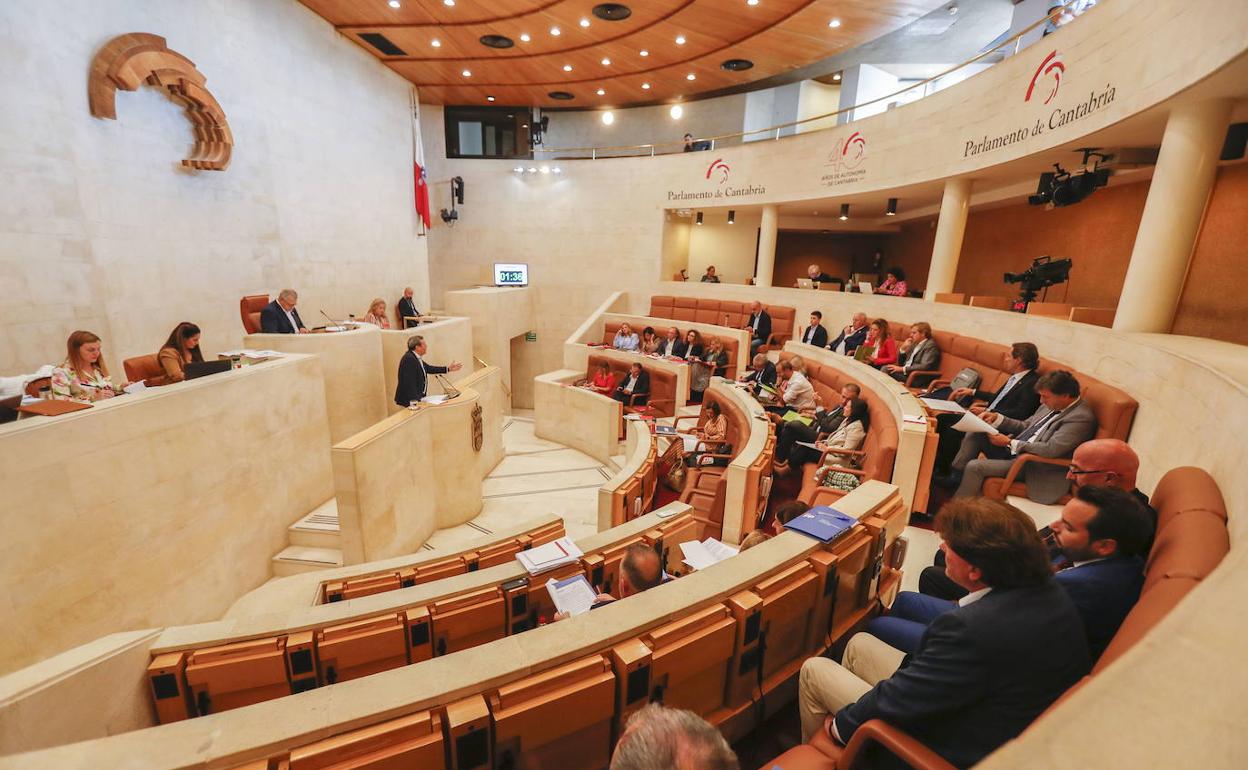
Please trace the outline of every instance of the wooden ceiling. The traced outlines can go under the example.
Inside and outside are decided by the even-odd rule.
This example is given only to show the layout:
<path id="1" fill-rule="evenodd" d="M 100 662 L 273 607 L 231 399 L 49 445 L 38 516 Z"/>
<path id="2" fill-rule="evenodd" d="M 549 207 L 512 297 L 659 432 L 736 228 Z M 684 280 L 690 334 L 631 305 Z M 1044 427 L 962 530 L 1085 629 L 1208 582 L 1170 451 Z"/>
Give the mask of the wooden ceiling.
<path id="1" fill-rule="evenodd" d="M 632 14 L 622 21 L 605 21 L 593 15 L 594 0 L 456 0 L 449 7 L 444 0 L 399 0 L 400 8 L 391 7 L 389 0 L 300 0 L 305 5 L 419 88 L 422 103 L 486 106 L 490 95 L 498 105 L 598 108 L 671 101 L 730 87 L 739 87 L 801 67 L 875 39 L 949 2 L 945 0 L 760 0 L 752 6 L 745 0 L 625 0 Z M 387 56 L 360 36 L 379 32 L 405 54 Z M 514 41 L 514 48 L 494 49 L 479 42 L 484 35 L 503 35 Z M 721 63 L 729 59 L 749 59 L 755 66 L 739 73 L 722 69 Z M 573 101 L 556 100 L 547 95 L 557 90 L 573 94 Z M 832 18 L 841 21 L 836 29 L 828 26 Z"/>

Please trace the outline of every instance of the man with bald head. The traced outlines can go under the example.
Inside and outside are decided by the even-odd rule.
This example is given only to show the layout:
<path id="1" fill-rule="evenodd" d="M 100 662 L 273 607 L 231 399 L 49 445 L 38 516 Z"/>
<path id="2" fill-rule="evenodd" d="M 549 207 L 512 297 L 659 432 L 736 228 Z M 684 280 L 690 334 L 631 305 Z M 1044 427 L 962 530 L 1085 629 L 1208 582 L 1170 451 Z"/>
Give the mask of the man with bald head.
<path id="1" fill-rule="evenodd" d="M 760 302 L 754 300 L 751 304 L 751 313 L 744 328 L 750 331 L 751 336 L 750 345 L 750 351 L 752 355 L 757 353 L 759 347 L 766 343 L 771 334 L 771 327 L 772 319 Z"/>
<path id="2" fill-rule="evenodd" d="M 869 331 L 867 315 L 862 312 L 858 312 L 853 315 L 850 325 L 845 326 L 838 337 L 828 344 L 827 348 L 842 355 L 852 355 L 856 349 L 864 343 Z"/>

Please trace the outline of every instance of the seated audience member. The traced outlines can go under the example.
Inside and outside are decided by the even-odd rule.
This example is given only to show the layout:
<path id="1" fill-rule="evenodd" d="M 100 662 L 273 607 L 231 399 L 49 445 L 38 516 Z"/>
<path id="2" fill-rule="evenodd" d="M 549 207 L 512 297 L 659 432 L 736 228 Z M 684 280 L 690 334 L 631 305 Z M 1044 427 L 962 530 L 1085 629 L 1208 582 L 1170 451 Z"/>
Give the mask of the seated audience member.
<path id="1" fill-rule="evenodd" d="M 1127 492 L 1109 487 L 1084 486 L 1079 488 L 1075 497 L 1064 506 L 1058 519 L 1051 526 L 1061 560 L 1056 566 L 1055 580 L 1067 592 L 1081 616 L 1092 661 L 1098 659 L 1139 597 L 1143 582 L 1143 544 L 1151 532 L 1151 525 L 1139 502 Z M 914 652 L 926 627 L 935 617 L 956 607 L 956 599 L 966 595 L 966 589 L 954 583 L 958 590 L 956 596 L 945 599 L 908 592 L 900 593 L 889 613 L 869 622 L 865 630 L 891 646 L 910 654 Z"/>
<path id="2" fill-rule="evenodd" d="M 603 395 L 610 395 L 615 387 L 615 380 L 611 374 L 609 364 L 601 361 L 598 365 L 590 382 L 591 389 Z"/>
<path id="3" fill-rule="evenodd" d="M 681 268 L 675 276 L 675 280 L 682 282 L 686 282 L 689 280 L 688 271 L 686 268 Z"/>
<path id="4" fill-rule="evenodd" d="M 899 363 L 885 365 L 881 369 L 897 380 L 905 382 L 911 372 L 937 370 L 940 364 L 941 352 L 932 336 L 931 326 L 926 322 L 918 322 L 912 325 L 905 345 L 904 358 L 899 358 Z"/>
<path id="5" fill-rule="evenodd" d="M 443 374 L 460 370 L 463 366 L 459 361 L 453 361 L 447 366 L 436 366 L 425 362 L 423 358 L 427 351 L 427 344 L 421 335 L 412 335 L 407 342 L 407 351 L 400 360 L 395 397 L 395 403 L 405 407 L 418 402 L 427 395 L 428 374 Z"/>
<path id="6" fill-rule="evenodd" d="M 720 731 L 691 711 L 666 707 L 658 703 L 650 703 L 631 715 L 615 748 L 610 764 L 610 770 L 739 770 L 738 760 Z"/>
<path id="7" fill-rule="evenodd" d="M 890 325 L 885 319 L 880 318 L 872 321 L 870 325 L 870 330 L 864 345 L 872 347 L 873 351 L 866 362 L 877 368 L 896 363 L 898 355 L 896 340 L 892 339 Z"/>
<path id="8" fill-rule="evenodd" d="M 654 354 L 658 352 L 659 348 L 663 341 L 656 333 L 653 327 L 647 326 L 643 331 L 640 340 L 639 351 L 648 354 Z"/>
<path id="9" fill-rule="evenodd" d="M 158 353 L 158 360 L 164 372 L 161 385 L 185 381 L 185 364 L 192 362 L 203 362 L 203 355 L 199 346 L 201 334 L 200 327 L 188 322 L 181 322 L 170 334 Z"/>
<path id="10" fill-rule="evenodd" d="M 817 462 L 820 454 L 810 447 L 797 446 L 797 442 L 814 443 L 836 432 L 847 412 L 844 405 L 860 396 L 860 387 L 855 383 L 846 383 L 840 390 L 841 401 L 826 409 L 820 405 L 820 396 L 815 395 L 815 408 L 808 410 L 799 410 L 799 414 L 812 419 L 809 425 L 799 420 L 783 421 L 778 429 L 775 453 L 775 470 L 782 474 L 787 473 L 792 466 L 801 467 L 805 462 Z"/>
<path id="11" fill-rule="evenodd" d="M 868 320 L 865 313 L 858 312 L 853 315 L 851 324 L 844 327 L 838 337 L 828 344 L 827 348 L 843 355 L 852 355 L 858 347 L 864 343 L 869 333 Z"/>
<path id="12" fill-rule="evenodd" d="M 953 500 L 941 510 L 935 522 L 948 558 L 948 572 L 969 592 L 954 609 L 937 616 L 925 630 L 915 652 L 909 656 L 864 632 L 851 638 L 840 665 L 826 658 L 809 658 L 801 669 L 798 695 L 803 741 L 824 728 L 826 716 L 834 716 L 827 728 L 833 741 L 844 745 L 862 724 L 878 717 L 906 732 L 957 767 L 970 767 L 1024 730 L 1030 723 L 1090 669 L 1090 658 L 1079 614 L 1066 592 L 1054 582 L 1045 548 L 1028 516 L 993 499 Z"/>
<path id="13" fill-rule="evenodd" d="M 708 417 L 703 424 L 690 432 L 702 442 L 706 442 L 704 447 L 687 453 L 685 457 L 686 465 L 691 467 L 702 464 L 701 459 L 704 454 L 723 454 L 731 451 L 731 446 L 725 443 L 727 434 L 727 417 L 723 415 L 721 405 L 716 401 L 711 401 L 707 406 Z M 709 460 L 722 458 L 707 458 Z"/>
<path id="14" fill-rule="evenodd" d="M 757 396 L 761 389 L 760 384 L 775 388 L 777 379 L 777 371 L 775 365 L 763 354 L 754 354 L 751 369 L 741 376 L 738 381 L 744 383 L 751 383 L 753 393 Z"/>
<path id="15" fill-rule="evenodd" d="M 954 470 L 961 473 L 961 480 L 954 497 L 980 496 L 984 479 L 1006 476 L 1015 459 L 1025 453 L 1047 458 L 1069 458 L 1079 445 L 1095 436 L 1098 421 L 1091 407 L 1080 398 L 1080 384 L 1073 374 L 1064 370 L 1054 370 L 1038 378 L 1036 386 L 1042 406 L 1026 420 L 1016 420 L 994 412 L 983 412 L 980 417 L 999 430 L 998 434 L 977 433 L 967 434 L 953 463 Z M 1028 463 L 1017 478 L 1026 482 L 1029 499 L 1044 504 L 1053 504 L 1066 494 L 1070 486 L 1064 467 L 1038 463 Z M 981 451 L 986 457 L 977 459 Z"/>
<path id="16" fill-rule="evenodd" d="M 882 294 L 896 296 L 907 296 L 908 289 L 904 271 L 898 267 L 890 267 L 886 272 L 886 277 L 884 282 L 874 289 L 874 294 Z"/>
<path id="17" fill-rule="evenodd" d="M 770 539 L 771 535 L 764 530 L 760 529 L 753 531 L 742 540 L 739 546 L 739 552 L 745 551 Z"/>
<path id="18" fill-rule="evenodd" d="M 703 282 L 720 283 L 720 279 L 716 272 L 716 268 L 712 265 L 707 267 L 706 271 L 699 281 Z"/>
<path id="19" fill-rule="evenodd" d="M 711 376 L 724 374 L 728 363 L 728 355 L 723 346 L 722 340 L 714 336 L 708 336 L 704 348 L 701 353 L 695 353 L 695 359 L 690 359 L 692 364 L 690 381 L 691 403 L 700 403 L 704 393 L 709 386 L 709 380 Z"/>
<path id="20" fill-rule="evenodd" d="M 679 358 L 684 356 L 686 347 L 684 342 L 681 340 L 678 328 L 673 326 L 668 328 L 665 339 L 661 342 L 657 352 L 660 356 Z"/>
<path id="21" fill-rule="evenodd" d="M 628 351 L 638 351 L 640 342 L 637 334 L 631 330 L 631 326 L 627 323 L 622 323 L 613 340 L 612 345 L 613 349 Z"/>
<path id="22" fill-rule="evenodd" d="M 628 406 L 640 406 L 647 404 L 650 388 L 650 381 L 648 373 L 644 371 L 640 363 L 633 363 L 630 367 L 629 373 L 621 379 L 613 394 L 613 398 Z"/>
<path id="23" fill-rule="evenodd" d="M 807 512 L 810 508 L 807 504 L 799 500 L 794 500 L 783 504 L 776 508 L 771 526 L 772 533 L 778 536 L 784 532 L 784 525 L 801 515 Z"/>
<path id="24" fill-rule="evenodd" d="M 846 450 L 850 452 L 859 450 L 865 441 L 867 431 L 870 425 L 869 408 L 866 401 L 859 398 L 853 398 L 847 404 L 845 416 L 837 430 L 825 440 L 816 442 L 816 452 L 820 454 L 828 452 L 823 466 L 816 471 L 815 477 L 820 486 L 826 486 L 847 491 L 857 487 L 860 482 L 856 475 L 833 467 L 839 466 L 856 470 L 862 467 L 863 459 L 861 455 L 841 453 L 834 450 Z"/>
<path id="25" fill-rule="evenodd" d="M 696 151 L 694 136 L 690 133 L 686 133 L 683 137 L 683 152 L 691 152 Z"/>
<path id="26" fill-rule="evenodd" d="M 803 332 L 801 339 L 802 343 L 812 345 L 818 347 L 824 347 L 827 345 L 828 333 L 826 329 L 822 324 L 822 312 L 815 310 L 810 315 L 810 323 Z"/>
<path id="27" fill-rule="evenodd" d="M 383 329 L 390 329 L 391 326 L 386 313 L 386 305 L 383 299 L 379 298 L 375 298 L 370 304 L 369 308 L 364 317 L 364 322 L 375 325 Z"/>
<path id="28" fill-rule="evenodd" d="M 619 591 L 619 598 L 623 599 L 658 586 L 664 581 L 665 575 L 659 555 L 652 546 L 639 543 L 634 543 L 627 548 L 621 563 Z M 602 593 L 597 596 L 592 609 L 617 600 L 611 593 Z"/>
<path id="29" fill-rule="evenodd" d="M 304 325 L 296 308 L 298 297 L 297 292 L 291 289 L 283 289 L 279 294 L 277 299 L 271 302 L 261 310 L 261 332 L 266 333 L 278 333 L 282 334 L 307 333 L 308 329 Z"/>
<path id="30" fill-rule="evenodd" d="M 90 331 L 79 330 L 72 333 L 67 340 L 67 358 L 60 366 L 53 369 L 51 376 L 52 399 L 89 403 L 104 400 L 121 394 L 129 382 L 116 387 L 112 382 L 102 354 L 101 338 Z"/>
<path id="31" fill-rule="evenodd" d="M 786 385 L 778 396 L 776 405 L 766 407 L 773 422 L 779 424 L 782 420 L 782 415 L 789 411 L 813 410 L 815 406 L 815 393 L 812 385 L 807 377 L 795 364 L 796 359 L 781 361 L 779 373 Z"/>
<path id="32" fill-rule="evenodd" d="M 807 270 L 807 276 L 813 283 L 820 284 L 838 283 L 842 280 L 825 273 L 817 264 L 810 264 Z"/>
<path id="33" fill-rule="evenodd" d="M 405 287 L 402 298 L 397 302 L 397 309 L 404 329 L 417 327 L 420 322 L 419 318 L 421 314 L 414 304 L 413 293 L 412 287 Z"/>
<path id="34" fill-rule="evenodd" d="M 759 301 L 754 301 L 751 305 L 751 313 L 745 326 L 751 333 L 750 348 L 751 355 L 756 353 L 759 347 L 766 343 L 771 334 L 771 318 Z"/>

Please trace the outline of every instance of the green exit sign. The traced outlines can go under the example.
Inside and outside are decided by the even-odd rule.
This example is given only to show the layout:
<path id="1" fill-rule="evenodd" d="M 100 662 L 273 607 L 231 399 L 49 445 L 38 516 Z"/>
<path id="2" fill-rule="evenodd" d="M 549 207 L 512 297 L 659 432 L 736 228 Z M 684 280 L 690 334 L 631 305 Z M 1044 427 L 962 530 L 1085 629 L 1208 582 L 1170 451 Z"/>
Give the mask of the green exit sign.
<path id="1" fill-rule="evenodd" d="M 530 331 L 525 334 L 525 342 L 537 342 L 537 336 L 535 332 Z"/>

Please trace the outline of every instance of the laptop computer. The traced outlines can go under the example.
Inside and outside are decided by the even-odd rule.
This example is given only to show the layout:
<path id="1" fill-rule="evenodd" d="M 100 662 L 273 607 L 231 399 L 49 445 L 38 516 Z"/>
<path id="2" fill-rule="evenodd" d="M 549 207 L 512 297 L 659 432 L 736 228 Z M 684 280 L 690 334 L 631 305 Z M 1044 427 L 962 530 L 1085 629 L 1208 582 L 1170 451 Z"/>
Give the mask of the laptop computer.
<path id="1" fill-rule="evenodd" d="M 187 380 L 195 379 L 213 374 L 225 372 L 231 370 L 232 362 L 228 359 L 224 360 L 219 360 L 199 362 L 190 362 L 185 365 L 185 375 Z"/>
<path id="2" fill-rule="evenodd" d="M 813 280 L 809 278 L 797 278 L 797 287 L 803 289 L 812 289 L 814 286 Z"/>
<path id="3" fill-rule="evenodd" d="M 8 398 L 0 399 L 0 424 L 10 422 L 16 420 L 18 416 L 18 408 L 21 404 L 23 397 L 19 392 L 19 394 Z"/>
<path id="4" fill-rule="evenodd" d="M 860 281 L 858 285 L 861 293 L 866 294 L 873 294 L 873 288 L 871 282 L 867 281 Z"/>

